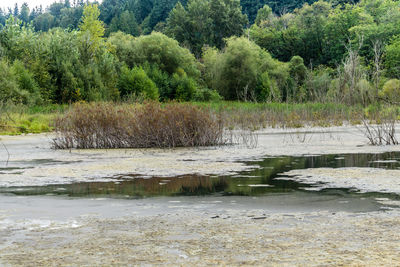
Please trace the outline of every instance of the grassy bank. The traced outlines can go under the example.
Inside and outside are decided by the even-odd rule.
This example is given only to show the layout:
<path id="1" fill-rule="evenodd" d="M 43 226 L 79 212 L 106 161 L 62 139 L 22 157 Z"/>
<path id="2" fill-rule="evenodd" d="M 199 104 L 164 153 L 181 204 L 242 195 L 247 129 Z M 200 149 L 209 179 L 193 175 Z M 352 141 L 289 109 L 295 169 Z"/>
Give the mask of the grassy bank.
<path id="1" fill-rule="evenodd" d="M 63 105 L 31 106 L 21 105 L 0 105 L 0 135 L 15 135 L 29 133 L 38 133 L 49 132 L 53 130 L 54 126 L 54 122 L 56 118 L 66 110 L 69 106 Z"/>
<path id="2" fill-rule="evenodd" d="M 194 106 L 206 107 L 221 115 L 224 120 L 225 127 L 230 129 L 241 128 L 256 130 L 267 127 L 284 128 L 296 128 L 306 126 L 317 126 L 322 127 L 335 126 L 339 126 L 346 122 L 353 124 L 361 124 L 363 115 L 372 113 L 379 109 L 378 105 L 365 108 L 359 105 L 353 106 L 331 103 L 303 103 L 299 104 L 277 103 L 260 103 L 220 101 L 222 102 L 192 102 Z M 68 105 L 58 105 L 36 106 L 30 107 L 22 105 L 0 105 L 0 134 L 4 135 L 9 134 L 14 135 L 28 133 L 40 133 L 53 131 L 56 118 L 63 114 L 69 109 Z M 130 104 L 121 104 L 117 105 L 122 109 Z M 399 115 L 398 108 L 396 110 Z"/>

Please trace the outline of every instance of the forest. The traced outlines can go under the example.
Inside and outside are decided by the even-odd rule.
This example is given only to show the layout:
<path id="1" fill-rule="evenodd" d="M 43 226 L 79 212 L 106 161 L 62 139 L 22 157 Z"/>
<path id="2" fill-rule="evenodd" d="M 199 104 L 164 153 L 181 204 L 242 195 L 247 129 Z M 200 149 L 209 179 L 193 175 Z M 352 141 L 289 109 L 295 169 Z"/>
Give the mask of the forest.
<path id="1" fill-rule="evenodd" d="M 379 101 L 395 104 L 400 102 L 400 2 L 391 0 L 363 0 L 359 2 L 333 1 L 294 1 L 206 0 L 105 0 L 101 3 L 65 0 L 54 3 L 47 8 L 24 5 L 7 10 L 0 10 L 0 98 L 2 102 L 19 103 L 30 105 L 69 103 L 80 101 L 122 101 L 150 99 L 165 101 L 207 101 L 230 100 L 261 102 L 331 102 L 365 106 Z"/>

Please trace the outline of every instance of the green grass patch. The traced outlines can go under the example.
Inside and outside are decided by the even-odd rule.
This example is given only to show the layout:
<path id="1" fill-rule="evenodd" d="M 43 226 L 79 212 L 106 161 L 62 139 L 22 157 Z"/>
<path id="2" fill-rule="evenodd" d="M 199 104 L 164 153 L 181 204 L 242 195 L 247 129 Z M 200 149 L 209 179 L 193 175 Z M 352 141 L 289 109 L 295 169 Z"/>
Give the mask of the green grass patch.
<path id="1" fill-rule="evenodd" d="M 38 133 L 51 132 L 54 127 L 54 122 L 56 118 L 66 110 L 69 106 L 64 105 L 30 106 L 20 105 L 4 105 L 4 104 L 0 106 L 0 135 L 16 135 L 30 133 Z"/>

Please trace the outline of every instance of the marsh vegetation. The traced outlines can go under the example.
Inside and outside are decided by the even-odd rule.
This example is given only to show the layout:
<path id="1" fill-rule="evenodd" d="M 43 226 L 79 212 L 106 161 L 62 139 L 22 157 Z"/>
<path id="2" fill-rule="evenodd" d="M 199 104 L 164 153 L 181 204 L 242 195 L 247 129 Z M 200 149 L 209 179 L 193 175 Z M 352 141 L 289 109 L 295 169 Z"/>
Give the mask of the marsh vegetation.
<path id="1" fill-rule="evenodd" d="M 76 104 L 62 117 L 56 119 L 55 126 L 56 138 L 52 140 L 55 148 L 143 148 L 155 147 L 162 148 L 166 147 L 211 146 L 224 144 L 223 133 L 223 124 L 220 118 L 209 109 L 188 104 L 169 103 L 163 106 L 157 102 L 150 102 L 134 106 L 125 105 L 115 106 L 111 103 Z"/>

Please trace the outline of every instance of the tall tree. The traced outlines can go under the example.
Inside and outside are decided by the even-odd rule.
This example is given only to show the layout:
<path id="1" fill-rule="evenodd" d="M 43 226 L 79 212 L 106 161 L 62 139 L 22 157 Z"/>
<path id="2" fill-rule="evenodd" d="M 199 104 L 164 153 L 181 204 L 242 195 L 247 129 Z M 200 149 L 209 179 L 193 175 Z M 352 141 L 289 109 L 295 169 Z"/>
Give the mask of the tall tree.
<path id="1" fill-rule="evenodd" d="M 61 13 L 59 21 L 59 26 L 63 28 L 73 29 L 77 29 L 81 18 L 83 13 L 83 7 L 79 6 L 78 6 L 74 8 L 62 8 Z"/>
<path id="2" fill-rule="evenodd" d="M 28 23 L 29 21 L 29 15 L 30 13 L 29 8 L 27 3 L 26 2 L 21 6 L 21 10 L 19 15 L 19 19 L 21 19 L 24 23 Z"/>
<path id="3" fill-rule="evenodd" d="M 166 20 L 169 14 L 169 13 L 178 1 L 179 0 L 154 0 L 153 8 L 151 12 L 146 18 L 143 22 L 143 31 L 146 33 L 150 33 L 152 30 L 158 23 Z"/>
<path id="4" fill-rule="evenodd" d="M 103 40 L 105 30 L 103 22 L 99 20 L 100 11 L 97 4 L 91 4 L 84 7 L 83 16 L 80 24 L 79 25 L 80 30 L 80 34 L 83 40 L 89 48 L 89 50 L 93 53 L 99 48 Z"/>
<path id="5" fill-rule="evenodd" d="M 13 12 L 13 16 L 16 17 L 18 17 L 19 13 L 19 10 L 18 5 L 16 2 L 15 4 Z"/>
<path id="6" fill-rule="evenodd" d="M 179 2 L 171 12 L 167 21 L 167 34 L 177 39 L 182 44 L 189 47 L 197 56 L 200 56 L 204 45 L 215 46 L 222 49 L 225 38 L 235 35 L 241 36 L 244 26 L 247 22 L 247 17 L 241 13 L 241 8 L 238 0 L 189 0 L 186 10 Z"/>
<path id="7" fill-rule="evenodd" d="M 236 35 L 236 36 L 240 36 L 243 32 L 243 26 L 249 22 L 247 16 L 242 14 L 239 0 L 210 0 L 211 19 L 213 20 L 213 32 L 214 36 L 213 41 L 215 45 L 219 48 L 223 47 L 224 42 L 224 38 Z"/>
<path id="8" fill-rule="evenodd" d="M 258 10 L 263 7 L 266 3 L 266 1 L 264 0 L 240 0 L 240 3 L 242 7 L 243 11 L 243 13 L 247 15 L 250 23 L 253 24 L 256 18 Z"/>
<path id="9" fill-rule="evenodd" d="M 36 31 L 41 31 L 45 32 L 54 27 L 55 25 L 55 18 L 51 14 L 46 12 L 46 13 L 41 14 L 34 19 L 32 23 Z"/>
<path id="10" fill-rule="evenodd" d="M 134 0 L 133 11 L 134 13 L 135 11 L 135 15 L 138 22 L 141 23 L 150 13 L 153 8 L 154 0 L 136 0 L 135 2 Z"/>
<path id="11" fill-rule="evenodd" d="M 192 0 L 188 2 L 187 11 L 179 1 L 171 12 L 167 21 L 167 34 L 179 41 L 182 45 L 190 48 L 190 50 L 198 56 L 201 55 L 201 51 L 204 44 L 213 45 L 212 34 L 213 21 L 210 17 L 210 3 L 206 0 Z"/>
<path id="12" fill-rule="evenodd" d="M 138 36 L 140 34 L 140 30 L 138 24 L 137 24 L 135 16 L 133 12 L 127 10 L 123 12 L 118 16 L 113 18 L 108 29 L 108 33 L 120 31 L 130 34 L 134 36 Z"/>
<path id="13" fill-rule="evenodd" d="M 125 8 L 127 0 L 104 0 L 100 6 L 99 8 L 101 9 L 100 19 L 105 22 L 103 23 L 110 24 L 113 18 L 116 17 L 122 13 L 124 8 Z"/>
<path id="14" fill-rule="evenodd" d="M 6 17 L 4 12 L 0 7 L 0 27 L 1 29 L 1 25 L 5 25 Z"/>

